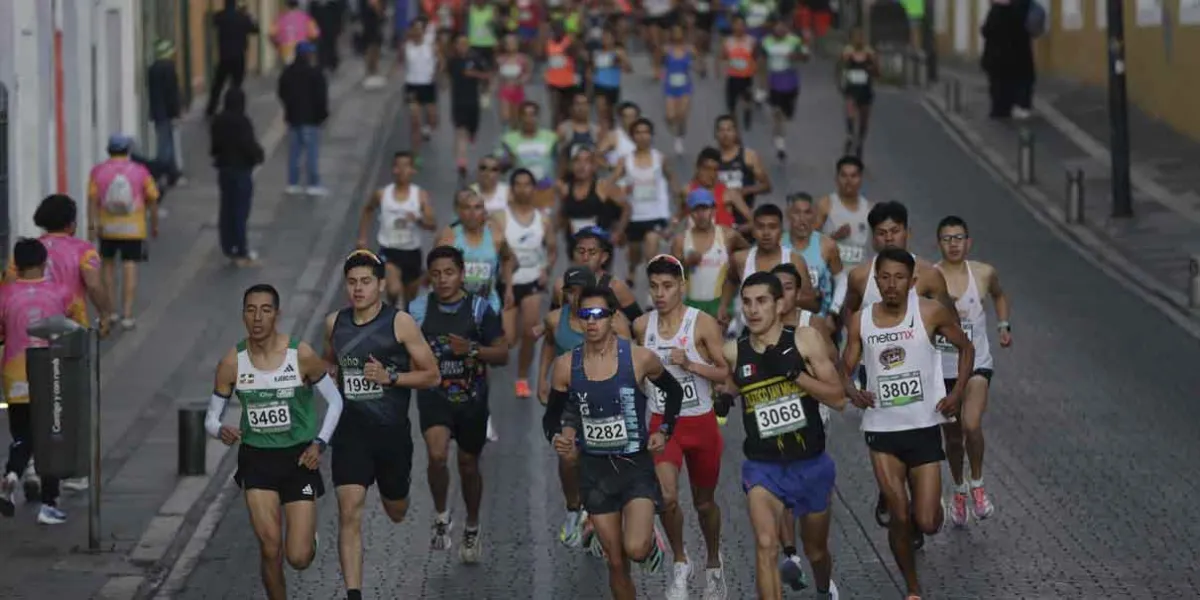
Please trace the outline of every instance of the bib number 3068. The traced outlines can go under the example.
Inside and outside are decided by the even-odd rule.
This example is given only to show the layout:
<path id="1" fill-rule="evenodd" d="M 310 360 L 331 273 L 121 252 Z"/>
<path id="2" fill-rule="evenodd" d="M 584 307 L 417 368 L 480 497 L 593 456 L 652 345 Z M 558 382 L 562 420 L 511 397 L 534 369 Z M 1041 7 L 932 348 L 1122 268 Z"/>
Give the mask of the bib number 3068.
<path id="1" fill-rule="evenodd" d="M 286 430 L 291 428 L 290 411 L 289 406 L 285 403 L 273 403 L 248 407 L 247 414 L 250 429 L 257 432 Z"/>
<path id="2" fill-rule="evenodd" d="M 788 395 L 768 403 L 756 406 L 754 410 L 759 433 L 762 438 L 772 437 L 798 430 L 804 427 L 806 423 L 806 419 L 800 397 L 796 395 Z"/>

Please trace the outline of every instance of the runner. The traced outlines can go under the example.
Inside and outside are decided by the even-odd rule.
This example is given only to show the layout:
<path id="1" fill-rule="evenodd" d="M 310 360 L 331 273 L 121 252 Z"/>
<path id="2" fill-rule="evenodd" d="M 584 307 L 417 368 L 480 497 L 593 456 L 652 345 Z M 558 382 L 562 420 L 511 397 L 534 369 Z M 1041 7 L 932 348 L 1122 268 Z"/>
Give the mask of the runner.
<path id="1" fill-rule="evenodd" d="M 688 267 L 686 304 L 697 309 L 718 320 L 722 327 L 728 325 L 729 307 L 722 304 L 722 298 L 732 296 L 733 291 L 726 292 L 725 287 L 735 285 L 726 275 L 732 255 L 749 247 L 744 237 L 731 228 L 714 223 L 715 209 L 715 197 L 708 189 L 700 188 L 690 192 L 686 200 L 690 224 L 682 236 L 676 236 L 673 241 L 671 253 Z"/>
<path id="2" fill-rule="evenodd" d="M 598 287 L 610 290 L 614 295 L 620 311 L 625 316 L 627 321 L 633 323 L 643 312 L 627 282 L 613 276 L 608 270 L 612 263 L 613 243 L 607 232 L 598 226 L 581 228 L 572 239 L 573 249 L 571 257 L 571 266 L 587 267 L 596 277 Z M 556 279 L 551 302 L 551 310 L 562 306 L 563 296 L 564 276 Z"/>
<path id="3" fill-rule="evenodd" d="M 501 180 L 501 163 L 495 156 L 486 155 L 479 160 L 477 181 L 470 188 L 483 200 L 485 210 L 489 216 L 501 211 L 508 205 L 510 192 L 509 184 Z"/>
<path id="4" fill-rule="evenodd" d="M 91 300 L 99 315 L 97 326 L 101 337 L 107 337 L 111 322 L 108 317 L 112 312 L 111 298 L 106 294 L 101 276 L 100 257 L 95 247 L 86 240 L 76 237 L 77 223 L 77 203 L 70 197 L 63 194 L 51 194 L 43 199 L 33 215 L 34 224 L 45 232 L 39 239 L 47 251 L 49 257 L 46 272 L 47 279 L 58 282 L 71 290 L 74 304 L 73 314 L 83 314 L 83 319 L 78 323 L 86 327 L 90 325 L 87 315 L 87 300 Z M 16 278 L 17 272 L 14 262 L 4 277 L 5 281 Z"/>
<path id="5" fill-rule="evenodd" d="M 422 0 L 422 5 L 424 17 L 436 32 L 436 40 L 439 51 L 443 56 L 450 55 L 453 37 L 461 30 L 463 0 Z"/>
<path id="6" fill-rule="evenodd" d="M 497 229 L 495 221 L 489 221 L 483 201 L 472 189 L 458 191 L 455 197 L 455 209 L 458 220 L 456 224 L 442 230 L 435 240 L 434 247 L 448 246 L 456 248 L 463 254 L 464 265 L 463 284 L 466 291 L 485 300 L 499 318 L 502 307 L 496 288 L 503 261 L 513 260 L 502 230 Z"/>
<path id="7" fill-rule="evenodd" d="M 871 231 L 866 220 L 873 204 L 860 194 L 864 169 L 862 161 L 854 156 L 844 156 L 837 161 L 835 169 L 837 188 L 835 192 L 819 199 L 817 206 L 814 227 L 837 243 L 841 263 L 847 270 L 852 269 L 863 262 L 871 236 Z M 844 288 L 844 281 L 839 281 L 838 286 Z"/>
<path id="8" fill-rule="evenodd" d="M 324 495 L 324 482 L 319 470 L 320 458 L 336 430 L 343 408 L 343 399 L 334 380 L 326 374 L 328 366 L 309 344 L 276 330 L 281 305 L 278 291 L 269 284 L 257 284 L 244 291 L 242 317 L 248 336 L 225 354 L 217 366 L 214 386 L 205 421 L 206 432 L 229 446 L 239 442 L 235 480 L 243 490 L 251 524 L 260 546 L 260 572 L 267 597 L 277 599 L 287 598 L 283 559 L 296 570 L 306 570 L 315 558 L 317 547 L 317 499 Z M 229 400 L 235 393 L 243 408 L 238 427 L 222 425 L 221 418 Z M 319 431 L 317 425 L 314 389 L 326 400 L 327 408 Z"/>
<path id="9" fill-rule="evenodd" d="M 730 34 L 724 38 L 721 54 L 717 64 L 727 64 L 725 94 L 726 112 L 731 120 L 736 113 L 739 103 L 743 103 L 743 125 L 750 130 L 752 94 L 757 67 L 755 59 L 756 45 L 754 38 L 746 32 L 746 21 L 741 15 L 732 16 L 732 29 Z"/>
<path id="10" fill-rule="evenodd" d="M 808 50 L 801 38 L 791 33 L 785 20 L 778 17 L 771 17 L 771 33 L 760 42 L 767 61 L 769 103 L 772 108 L 774 140 L 778 158 L 781 162 L 786 160 L 785 125 L 793 119 L 800 88 L 799 63 L 807 61 L 809 56 Z"/>
<path id="11" fill-rule="evenodd" d="M 633 276 L 644 257 L 657 254 L 661 244 L 677 221 L 671 214 L 671 199 L 676 193 L 677 188 L 671 166 L 659 151 L 653 148 L 654 125 L 647 119 L 643 117 L 633 124 L 631 131 L 636 147 L 616 168 L 610 177 L 612 184 L 626 178 L 630 181 L 626 189 L 630 207 L 630 221 L 625 232 L 628 245 L 627 261 L 630 276 L 626 280 L 630 287 L 634 287 Z"/>
<path id="12" fill-rule="evenodd" d="M 862 425 L 878 485 L 885 497 L 889 516 L 889 540 L 893 555 L 904 577 L 909 600 L 920 598 L 913 543 L 914 534 L 933 535 L 941 529 L 944 519 L 941 497 L 941 463 L 944 459 L 940 426 L 957 413 L 963 392 L 972 371 L 975 350 L 958 323 L 957 315 L 942 303 L 920 297 L 914 287 L 916 260 L 902 248 L 891 247 L 881 250 L 873 266 L 881 300 L 854 314 L 848 323 L 848 341 L 842 360 L 847 378 L 860 363 L 865 367 L 868 393 L 854 395 L 853 400 L 863 411 Z M 933 339 L 939 334 L 958 349 L 961 359 L 955 386 L 948 394 L 944 387 L 942 367 Z"/>
<path id="13" fill-rule="evenodd" d="M 729 189 L 738 190 L 748 208 L 753 210 L 757 196 L 769 194 L 773 188 L 769 177 L 757 152 L 744 146 L 734 118 L 728 115 L 717 117 L 715 124 L 716 138 L 720 152 L 719 176 Z M 749 219 L 740 219 L 741 212 L 734 212 L 735 222 L 739 225 L 748 224 Z"/>
<path id="14" fill-rule="evenodd" d="M 718 225 L 731 228 L 735 228 L 735 223 L 745 223 L 735 229 L 743 234 L 744 240 L 751 238 L 747 234 L 751 233 L 752 210 L 746 205 L 740 189 L 732 189 L 723 182 L 720 177 L 721 151 L 712 147 L 707 147 L 698 152 L 693 180 L 689 192 L 704 189 L 712 194 L 714 203 L 713 222 Z M 686 197 L 685 204 L 682 208 L 686 212 Z M 741 218 L 734 218 L 737 214 Z"/>
<path id="15" fill-rule="evenodd" d="M 800 253 L 808 266 L 809 277 L 821 299 L 821 306 L 817 314 L 825 324 L 832 325 L 826 321 L 835 297 L 835 281 L 842 278 L 843 268 L 837 243 L 830 237 L 822 234 L 814 229 L 816 213 L 812 196 L 802 192 L 788 196 L 789 244 L 793 250 Z"/>
<path id="16" fill-rule="evenodd" d="M 675 137 L 674 148 L 676 154 L 682 156 L 684 152 L 684 143 L 693 87 L 691 72 L 695 49 L 693 43 L 689 42 L 683 25 L 678 23 L 670 29 L 670 39 L 665 46 L 663 62 L 661 64 L 659 77 L 665 80 L 664 88 L 665 102 L 665 116 L 668 129 Z"/>
<path id="17" fill-rule="evenodd" d="M 776 0 L 740 0 L 740 11 L 744 16 L 747 29 L 757 42 L 761 42 L 768 35 L 772 18 L 779 8 Z"/>
<path id="18" fill-rule="evenodd" d="M 559 168 L 558 177 L 564 176 L 568 168 L 573 150 L 577 147 L 593 147 L 598 143 L 600 136 L 599 127 L 591 119 L 591 104 L 588 94 L 582 91 L 578 91 L 571 96 L 570 117 L 559 124 L 556 131 L 557 135 L 557 145 L 560 155 L 558 161 Z"/>
<path id="19" fill-rule="evenodd" d="M 539 209 L 550 209 L 554 203 L 553 182 L 557 172 L 556 159 L 558 155 L 557 136 L 554 131 L 539 127 L 540 107 L 536 102 L 526 100 L 521 106 L 520 128 L 505 133 L 500 139 L 500 149 L 507 170 L 514 169 L 525 169 L 534 178 L 535 186 L 533 202 Z"/>
<path id="20" fill-rule="evenodd" d="M 806 310 L 819 311 L 821 301 L 814 288 L 804 258 L 797 252 L 788 247 L 782 246 L 783 218 L 782 210 L 774 204 L 765 204 L 755 209 L 753 221 L 755 244 L 747 249 L 738 251 L 732 255 L 727 276 L 738 287 L 744 284 L 750 274 L 762 271 L 769 271 L 780 263 L 791 263 L 797 266 L 802 280 L 798 294 L 797 306 Z M 729 296 L 729 286 L 725 286 L 721 305 L 727 305 L 734 299 Z"/>
<path id="21" fill-rule="evenodd" d="M 692 19 L 690 31 L 697 55 L 697 67 L 701 78 L 706 78 L 708 69 L 708 56 L 711 52 L 711 40 L 717 12 L 713 5 L 720 3 L 713 0 L 692 0 Z"/>
<path id="22" fill-rule="evenodd" d="M 60 479 L 47 475 L 39 478 L 32 468 L 35 457 L 33 422 L 26 358 L 26 349 L 48 347 L 47 341 L 29 336 L 27 329 L 34 322 L 57 316 L 70 318 L 78 322 L 84 319 L 81 305 L 75 302 L 68 287 L 47 277 L 48 251 L 40 241 L 22 238 L 14 245 L 13 260 L 17 275 L 0 288 L 0 341 L 4 346 L 0 374 L 11 438 L 8 458 L 0 484 L 0 515 L 11 517 L 15 514 L 14 497 L 20 474 L 26 502 L 31 504 L 37 497 L 41 503 L 36 519 L 39 524 L 54 525 L 65 523 L 68 515 L 58 507 L 60 492 Z"/>
<path id="23" fill-rule="evenodd" d="M 602 30 L 599 47 L 591 51 L 591 71 L 590 78 L 593 88 L 598 119 L 602 123 L 612 123 L 614 107 L 620 102 L 622 73 L 632 73 L 632 66 L 625 48 L 618 44 L 614 28 L 607 27 Z"/>
<path id="24" fill-rule="evenodd" d="M 653 518 L 663 504 L 652 456 L 662 452 L 676 424 L 684 397 L 680 383 L 665 369 L 655 353 L 616 336 L 613 326 L 615 307 L 608 291 L 591 287 L 582 291 L 577 316 L 587 324 L 584 343 L 554 361 L 551 394 L 543 425 L 560 456 L 579 453 L 579 476 L 584 506 L 607 561 L 610 592 L 615 599 L 631 600 L 637 596 L 629 571 L 630 558 L 652 574 L 661 568 L 665 552 L 664 543 Z M 645 418 L 647 401 L 643 386 L 649 381 L 665 395 L 662 423 L 657 431 L 650 432 Z"/>
<path id="25" fill-rule="evenodd" d="M 807 44 L 812 45 L 817 40 L 823 38 L 831 27 L 833 18 L 832 4 L 831 0 L 800 0 L 794 19 L 796 29 L 800 31 Z"/>
<path id="26" fill-rule="evenodd" d="M 418 154 L 423 141 L 429 140 L 438 123 L 437 102 L 437 76 L 445 66 L 443 50 L 437 43 L 437 32 L 434 26 L 424 19 L 416 19 L 410 28 L 404 49 L 405 67 L 405 93 L 410 115 L 411 139 L 412 153 Z"/>
<path id="27" fill-rule="evenodd" d="M 795 327 L 811 327 L 832 341 L 833 330 L 826 321 L 817 317 L 816 313 L 800 308 L 796 302 L 801 299 L 801 273 L 797 266 L 789 262 L 779 264 L 768 271 L 780 280 L 784 293 L 783 297 L 780 301 L 783 307 L 780 318 L 784 326 Z M 832 354 L 836 355 L 836 347 Z M 823 418 L 825 413 L 823 409 Z"/>
<path id="28" fill-rule="evenodd" d="M 679 21 L 677 7 L 678 0 L 642 0 L 641 7 L 644 12 L 643 25 L 643 41 L 650 54 L 651 64 L 656 65 L 662 64 L 663 54 L 663 47 L 667 39 L 667 34 Z"/>
<path id="29" fill-rule="evenodd" d="M 518 38 L 513 33 L 505 36 L 503 43 L 503 51 L 496 57 L 498 85 L 498 114 L 503 131 L 516 130 L 520 125 L 519 112 L 526 99 L 524 86 L 528 84 L 534 72 L 534 65 L 532 59 L 521 51 Z"/>
<path id="30" fill-rule="evenodd" d="M 617 107 L 617 117 L 619 121 L 615 126 L 609 129 L 597 150 L 604 157 L 610 168 L 614 168 L 623 160 L 624 156 L 632 152 L 635 146 L 629 132 L 633 124 L 641 118 L 641 111 L 637 104 L 625 100 Z"/>
<path id="31" fill-rule="evenodd" d="M 451 439 L 456 440 L 458 471 L 467 514 L 460 552 L 461 561 L 468 564 L 478 562 L 481 554 L 479 516 L 483 487 L 479 463 L 480 455 L 488 439 L 489 405 L 488 366 L 504 366 L 508 360 L 509 349 L 502 329 L 500 315 L 485 298 L 466 291 L 464 277 L 468 266 L 460 249 L 439 244 L 429 252 L 427 262 L 432 292 L 414 303 L 412 312 L 432 350 L 442 377 L 440 387 L 418 390 L 417 399 L 421 428 L 428 452 L 427 476 L 435 512 L 431 550 L 446 550 L 451 547 L 453 522 L 448 505 L 450 474 L 447 465 Z"/>
<path id="32" fill-rule="evenodd" d="M 629 218 L 629 207 L 623 190 L 607 181 L 599 179 L 596 174 L 596 154 L 592 146 L 579 146 L 572 149 L 571 170 L 557 185 L 557 195 L 562 198 L 558 226 L 564 236 L 568 253 L 573 253 L 574 235 L 586 228 L 595 226 L 625 232 Z M 618 218 L 613 221 L 614 212 Z"/>
<path id="33" fill-rule="evenodd" d="M 965 386 L 958 420 L 942 425 L 950 469 L 955 486 L 951 504 L 951 522 L 960 528 L 968 524 L 967 495 L 969 491 L 974 508 L 974 516 L 981 520 L 990 517 L 994 511 L 994 505 L 984 489 L 983 478 L 984 437 L 982 430 L 982 418 L 987 406 L 989 388 L 993 373 L 993 360 L 990 349 L 984 298 L 990 297 L 995 307 L 1000 346 L 1007 349 L 1012 343 L 1009 319 L 1011 307 L 1008 297 L 1000 284 L 997 270 L 990 264 L 966 259 L 973 245 L 966 222 L 957 216 L 947 216 L 938 225 L 937 233 L 942 259 L 936 266 L 944 273 L 948 290 L 955 303 L 965 333 L 975 349 L 973 366 Z M 944 338 L 937 338 L 937 346 L 942 355 L 943 371 L 946 376 L 959 372 L 957 352 Z M 963 476 L 964 445 L 970 468 L 969 488 Z M 957 380 L 946 379 L 947 390 L 956 387 Z"/>
<path id="34" fill-rule="evenodd" d="M 461 33 L 455 35 L 453 55 L 446 64 L 452 91 L 451 114 L 455 130 L 455 151 L 460 183 L 464 183 L 467 177 L 467 154 L 470 146 L 474 145 L 476 135 L 479 129 L 482 109 L 480 102 L 482 97 L 481 90 L 490 76 L 489 67 L 483 56 L 475 54 L 466 35 Z"/>
<path id="35" fill-rule="evenodd" d="M 499 12 L 497 6 L 488 0 L 472 0 L 467 9 L 467 24 L 466 31 L 472 52 L 482 63 L 484 71 L 493 72 L 496 66 L 495 62 L 497 46 L 499 42 L 497 35 L 499 27 L 498 18 Z M 490 85 L 490 79 L 482 82 L 482 90 L 480 101 L 482 108 L 488 108 Z"/>
<path id="36" fill-rule="evenodd" d="M 427 389 L 440 385 L 439 367 L 418 325 L 410 315 L 383 303 L 384 262 L 368 250 L 357 250 L 345 259 L 343 270 L 351 306 L 328 315 L 325 320 L 326 360 L 335 364 L 346 405 L 333 439 L 332 479 L 337 493 L 339 516 L 339 558 L 348 600 L 361 600 L 363 551 L 361 530 L 367 489 L 376 482 L 384 512 L 393 523 L 400 523 L 408 510 L 413 448 L 408 412 L 412 389 Z"/>
<path id="37" fill-rule="evenodd" d="M 533 205 L 534 176 L 528 169 L 517 169 L 510 178 L 512 198 L 508 207 L 493 217 L 497 231 L 503 231 L 505 240 L 515 259 L 505 263 L 501 291 L 504 309 L 504 330 L 509 337 L 510 346 L 516 343 L 516 334 L 520 334 L 515 391 L 517 398 L 529 398 L 532 394 L 528 379 L 537 337 L 535 329 L 539 321 L 542 298 L 550 279 L 549 272 L 557 257 L 557 245 L 553 232 L 551 220 Z"/>
<path id="38" fill-rule="evenodd" d="M 782 598 L 782 584 L 777 566 L 779 559 L 778 533 L 783 522 L 799 516 L 804 549 L 814 573 L 819 597 L 838 598 L 837 586 L 831 578 L 832 560 L 827 544 L 831 519 L 830 502 L 836 475 L 835 463 L 825 451 L 826 434 L 819 407 L 825 405 L 840 411 L 845 405 L 844 390 L 821 335 L 811 328 L 792 329 L 781 324 L 778 304 L 784 293 L 778 277 L 760 271 L 747 277 L 739 294 L 748 331 L 737 340 L 726 342 L 723 354 L 731 367 L 730 380 L 743 399 L 742 419 L 744 431 L 742 479 L 756 540 L 756 584 L 759 598 Z M 720 398 L 717 414 L 729 413 L 728 396 Z"/>
<path id="39" fill-rule="evenodd" d="M 411 181 L 416 172 L 412 153 L 401 151 L 394 154 L 392 173 L 394 182 L 375 192 L 364 205 L 360 218 L 357 247 L 364 250 L 369 247 L 368 236 L 373 219 L 377 213 L 378 227 L 376 237 L 379 248 L 379 255 L 386 263 L 386 289 L 388 301 L 397 307 L 416 299 L 423 271 L 421 230 L 436 231 L 435 214 L 427 192 Z"/>
<path id="40" fill-rule="evenodd" d="M 515 5 L 517 25 L 517 32 L 525 53 L 531 55 L 542 47 L 541 24 L 543 20 L 543 3 L 538 0 L 516 0 Z"/>
<path id="41" fill-rule="evenodd" d="M 845 102 L 847 136 L 843 150 L 843 154 L 853 154 L 861 159 L 866 138 L 874 95 L 872 79 L 879 76 L 879 67 L 874 50 L 866 43 L 864 34 L 860 27 L 851 31 L 851 42 L 843 50 L 838 63 L 838 69 L 841 74 L 843 95 Z"/>
<path id="42" fill-rule="evenodd" d="M 563 21 L 552 21 L 550 25 L 551 36 L 546 42 L 544 48 L 546 66 L 543 76 L 546 86 L 546 94 L 551 110 L 551 122 L 559 123 L 567 119 L 574 98 L 581 88 L 580 68 L 586 61 L 586 55 L 566 32 Z"/>
<path id="43" fill-rule="evenodd" d="M 659 255 L 648 262 L 646 272 L 655 309 L 633 323 L 634 339 L 655 353 L 683 388 L 682 410 L 663 452 L 655 457 L 655 467 L 663 497 L 661 519 L 674 559 L 673 576 L 667 592 L 667 599 L 686 599 L 693 569 L 685 549 L 683 512 L 679 504 L 679 476 L 686 460 L 691 493 L 706 547 L 704 599 L 726 598 L 728 592 L 720 550 L 721 513 L 715 495 L 724 445 L 713 409 L 713 382 L 724 382 L 729 370 L 723 355 L 723 330 L 713 317 L 682 303 L 686 280 L 683 264 L 675 256 Z M 665 408 L 665 397 L 657 392 L 650 397 L 650 432 L 659 429 Z"/>

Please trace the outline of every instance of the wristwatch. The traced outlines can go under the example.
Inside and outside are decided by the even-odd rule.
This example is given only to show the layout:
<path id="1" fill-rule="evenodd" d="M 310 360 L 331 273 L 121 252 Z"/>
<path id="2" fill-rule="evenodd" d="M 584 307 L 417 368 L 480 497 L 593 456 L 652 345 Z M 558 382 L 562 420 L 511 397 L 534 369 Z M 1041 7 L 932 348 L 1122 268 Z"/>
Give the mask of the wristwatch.
<path id="1" fill-rule="evenodd" d="M 1006 320 L 997 322 L 997 331 L 1011 331 L 1011 325 L 1009 321 Z"/>
<path id="2" fill-rule="evenodd" d="M 472 341 L 469 345 L 468 357 L 472 358 L 476 358 L 479 353 L 479 343 Z"/>
<path id="3" fill-rule="evenodd" d="M 393 373 L 389 373 L 389 385 L 393 386 L 393 387 L 397 385 L 397 382 L 399 377 L 399 373 L 395 372 L 391 372 Z"/>
<path id="4" fill-rule="evenodd" d="M 317 444 L 320 452 L 322 453 L 326 450 L 327 446 L 327 442 L 319 437 L 312 441 Z"/>
<path id="5" fill-rule="evenodd" d="M 664 422 L 659 426 L 658 431 L 668 438 L 670 438 L 672 429 L 671 426 Z"/>

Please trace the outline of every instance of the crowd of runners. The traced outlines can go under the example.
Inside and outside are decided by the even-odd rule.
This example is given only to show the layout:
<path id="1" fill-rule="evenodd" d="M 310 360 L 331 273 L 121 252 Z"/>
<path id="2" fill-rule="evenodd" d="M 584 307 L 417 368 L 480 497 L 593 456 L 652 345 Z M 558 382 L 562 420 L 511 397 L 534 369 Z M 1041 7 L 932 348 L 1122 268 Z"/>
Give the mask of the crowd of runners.
<path id="1" fill-rule="evenodd" d="M 242 297 L 247 337 L 218 364 L 207 424 L 210 434 L 238 447 L 238 477 L 262 551 L 262 579 L 269 598 L 286 598 L 282 561 L 303 570 L 317 553 L 315 500 L 325 491 L 318 461 L 328 448 L 338 511 L 338 551 L 348 599 L 362 598 L 362 526 L 367 488 L 377 484 L 383 510 L 397 524 L 407 516 L 414 449 L 408 407 L 414 394 L 435 516 L 431 525 L 431 550 L 457 548 L 463 563 L 483 561 L 481 453 L 500 437 L 490 423 L 489 396 L 509 397 L 509 389 L 492 389 L 487 372 L 515 361 L 515 398 L 540 400 L 547 451 L 557 453 L 565 516 L 559 541 L 606 562 L 612 597 L 635 598 L 630 563 L 667 576 L 667 598 L 727 598 L 726 569 L 754 569 L 759 598 L 781 598 L 785 586 L 839 598 L 828 540 L 836 466 L 825 450 L 828 421 L 853 408 L 860 416 L 879 491 L 876 519 L 885 528 L 910 599 L 921 596 L 914 557 L 925 536 L 993 514 L 984 486 L 982 418 L 993 368 L 984 299 L 992 299 L 1000 345 L 1010 345 L 1009 304 L 993 266 L 970 259 L 971 237 L 965 220 L 948 215 L 933 227 L 942 258 L 934 264 L 909 252 L 909 214 L 899 201 L 871 202 L 860 194 L 865 168 L 862 154 L 877 68 L 873 52 L 856 33 L 838 60 L 848 123 L 844 157 L 831 157 L 836 191 L 820 195 L 774 189 L 762 153 L 743 145 L 741 133 L 766 113 L 780 160 L 799 93 L 799 70 L 813 41 L 810 22 L 766 0 L 604 2 L 600 1 L 427 2 L 404 45 L 406 95 L 413 124 L 412 147 L 392 158 L 393 182 L 366 199 L 355 250 L 343 262 L 348 306 L 327 316 L 322 352 L 276 330 L 285 303 L 271 285 L 251 286 Z M 743 508 L 717 505 L 725 423 L 735 411 L 744 431 L 742 480 L 756 547 L 754 565 L 727 563 L 721 551 L 721 522 Z M 461 187 L 452 198 L 433 198 L 418 182 L 421 144 L 435 134 L 439 77 L 448 77 Z M 691 94 L 708 74 L 725 78 L 725 114 L 715 120 L 712 146 L 685 148 Z M 621 95 L 622 79 L 633 71 L 629 41 L 636 33 L 662 90 L 667 120 L 657 124 Z M 505 133 L 469 174 L 467 157 L 483 116 L 493 103 Z M 692 555 L 684 546 L 685 511 L 679 502 L 684 468 L 706 551 Z M 449 498 L 452 439 L 465 510 L 459 534 Z M 658 149 L 664 130 L 691 173 Z M 434 204 L 453 200 L 456 221 L 439 224 Z M 234 395 L 244 409 L 236 426 L 220 420 Z M 546 107 L 525 97 L 535 80 L 546 83 Z M 948 458 L 953 487 L 944 497 L 941 468 Z M 614 259 L 623 252 L 627 271 L 614 273 Z M 319 418 L 313 389 L 328 405 Z M 555 273 L 560 252 L 569 266 Z"/>

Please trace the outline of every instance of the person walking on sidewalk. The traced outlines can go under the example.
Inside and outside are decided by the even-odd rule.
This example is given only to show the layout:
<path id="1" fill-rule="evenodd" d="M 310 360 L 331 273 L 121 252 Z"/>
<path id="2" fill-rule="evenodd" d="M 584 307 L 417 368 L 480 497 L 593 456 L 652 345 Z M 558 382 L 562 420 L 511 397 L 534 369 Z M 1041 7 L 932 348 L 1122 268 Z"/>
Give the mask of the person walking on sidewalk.
<path id="1" fill-rule="evenodd" d="M 240 88 L 244 80 L 248 37 L 259 33 L 259 28 L 257 24 L 244 8 L 239 7 L 237 0 L 225 0 L 224 9 L 213 15 L 213 25 L 216 32 L 218 51 L 218 59 L 212 79 L 206 111 L 206 115 L 211 118 L 217 111 L 226 82 L 231 83 L 231 88 Z"/>
<path id="2" fill-rule="evenodd" d="M 30 347 L 45 347 L 47 342 L 28 336 L 27 327 L 33 322 L 55 316 L 68 316 L 78 321 L 82 319 L 77 306 L 75 315 L 71 314 L 73 302 L 68 288 L 46 277 L 48 252 L 40 241 L 23 238 L 14 245 L 13 258 L 17 271 L 17 278 L 0 289 L 0 339 L 3 343 L 3 392 L 8 405 L 8 420 L 12 441 L 9 447 L 9 455 L 0 484 L 0 515 L 12 517 L 15 509 L 13 499 L 18 481 L 18 474 L 31 472 L 34 451 L 29 389 L 26 367 L 26 349 Z M 37 517 L 37 523 L 48 525 L 63 524 L 68 516 L 56 506 L 61 489 L 58 479 L 46 475 L 40 482 L 40 490 L 32 484 L 33 478 L 25 477 L 26 502 L 39 495 L 42 504 Z"/>
<path id="3" fill-rule="evenodd" d="M 168 40 L 160 40 L 155 47 L 157 59 L 149 67 L 147 73 L 147 87 L 150 118 L 154 125 L 156 137 L 156 161 L 165 169 L 167 184 L 171 187 L 185 182 L 175 152 L 175 122 L 181 117 L 180 85 L 174 61 L 175 51 L 173 43 Z"/>
<path id="4" fill-rule="evenodd" d="M 364 0 L 360 14 L 361 34 L 361 42 L 364 52 L 366 67 L 366 77 L 363 82 L 364 89 L 375 90 L 382 89 L 386 84 L 386 77 L 380 74 L 378 69 L 383 41 L 383 23 L 386 18 L 381 0 Z"/>
<path id="5" fill-rule="evenodd" d="M 316 63 L 315 46 L 309 42 L 303 42 L 297 48 L 297 60 L 284 69 L 278 83 L 278 96 L 283 106 L 285 120 L 289 128 L 288 174 L 286 193 L 292 195 L 304 193 L 310 196 L 326 196 L 328 191 L 321 186 L 318 166 L 320 134 L 320 128 L 329 115 L 328 84 L 324 74 Z M 302 153 L 305 159 L 305 171 L 308 187 L 302 190 L 300 183 L 300 162 Z"/>
<path id="6" fill-rule="evenodd" d="M 1035 71 L 1031 35 L 1026 22 L 1032 0 L 1010 0 L 1003 2 L 993 2 L 981 30 L 985 43 L 980 65 L 989 79 L 990 107 L 989 117 L 997 119 L 1011 118 L 1024 119 L 1030 117 Z"/>
<path id="7" fill-rule="evenodd" d="M 220 197 L 219 220 L 219 233 L 221 249 L 239 267 L 255 266 L 256 254 L 248 248 L 247 227 L 253 193 L 253 168 L 264 161 L 264 152 L 255 135 L 253 124 L 245 113 L 245 94 L 239 89 L 233 89 L 226 96 L 224 110 L 214 120 L 211 127 L 211 155 L 217 170 Z"/>
<path id="8" fill-rule="evenodd" d="M 90 172 L 88 189 L 90 214 L 99 216 L 89 226 L 89 240 L 98 241 L 103 266 L 104 284 L 110 295 L 110 304 L 116 307 L 116 260 L 122 261 L 122 327 L 127 330 L 134 328 L 133 307 L 137 283 L 138 263 L 148 260 L 148 237 L 157 237 L 159 215 L 156 207 L 160 194 L 152 173 L 143 165 L 131 160 L 133 138 L 120 134 L 110 136 L 107 149 L 110 158 L 94 167 Z M 115 312 L 110 318 L 117 319 Z"/>
<path id="9" fill-rule="evenodd" d="M 279 16 L 271 28 L 269 37 L 284 65 L 290 65 L 299 54 L 299 46 L 305 42 L 315 42 L 320 36 L 320 30 L 315 20 L 299 6 L 299 0 L 286 0 L 287 10 Z"/>
<path id="10" fill-rule="evenodd" d="M 332 73 L 336 70 L 340 63 L 340 59 L 338 51 L 338 43 L 341 36 L 344 18 L 348 8 L 346 0 L 313 0 L 309 6 L 309 13 L 316 23 L 319 30 L 325 33 L 317 39 L 319 61 L 322 68 Z"/>

